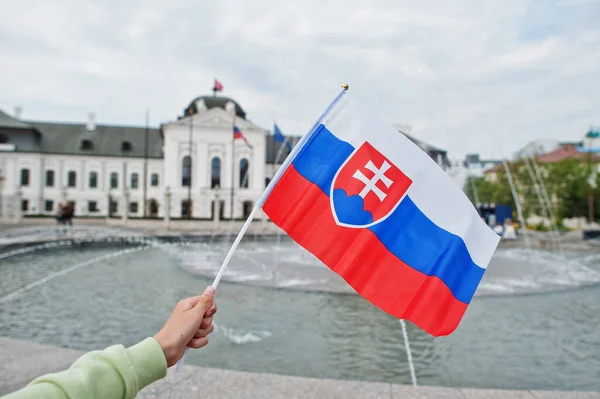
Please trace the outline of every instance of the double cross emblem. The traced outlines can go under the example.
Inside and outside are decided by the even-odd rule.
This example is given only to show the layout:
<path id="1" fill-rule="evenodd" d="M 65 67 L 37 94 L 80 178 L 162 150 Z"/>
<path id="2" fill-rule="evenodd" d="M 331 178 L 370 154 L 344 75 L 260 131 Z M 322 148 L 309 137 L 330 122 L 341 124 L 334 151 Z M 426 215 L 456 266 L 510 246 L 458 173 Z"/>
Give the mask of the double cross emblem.
<path id="1" fill-rule="evenodd" d="M 380 168 L 377 168 L 373 162 L 370 159 L 364 167 L 374 173 L 374 175 L 371 179 L 367 178 L 358 168 L 351 177 L 359 180 L 366 185 L 363 188 L 358 195 L 364 199 L 369 192 L 373 192 L 378 197 L 380 202 L 383 202 L 387 195 L 383 190 L 376 185 L 381 180 L 387 189 L 392 185 L 393 181 L 384 174 L 391 166 L 388 162 L 384 160 Z"/>

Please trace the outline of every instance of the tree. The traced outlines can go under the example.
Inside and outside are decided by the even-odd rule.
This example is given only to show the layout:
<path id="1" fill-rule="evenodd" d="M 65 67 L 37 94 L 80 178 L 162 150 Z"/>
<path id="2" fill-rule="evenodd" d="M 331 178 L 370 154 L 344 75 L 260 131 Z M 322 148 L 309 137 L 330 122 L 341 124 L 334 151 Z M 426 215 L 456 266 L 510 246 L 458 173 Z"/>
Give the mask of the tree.
<path id="1" fill-rule="evenodd" d="M 588 215 L 588 196 L 590 169 L 587 164 L 577 159 L 565 159 L 559 162 L 543 165 L 546 184 L 549 194 L 556 201 L 557 215 L 560 220 L 567 218 L 580 217 L 584 217 Z"/>
<path id="2" fill-rule="evenodd" d="M 540 164 L 540 171 L 557 217 L 557 222 L 565 218 L 584 217 L 588 215 L 588 204 L 589 178 L 595 165 L 591 165 L 579 159 L 565 159 L 561 161 L 549 164 Z M 525 218 L 533 214 L 543 216 L 542 205 L 538 196 L 535 185 L 525 163 L 521 160 L 508 165 L 516 188 Z M 490 181 L 480 177 L 475 183 L 479 200 L 483 202 L 490 202 L 511 205 L 515 210 L 515 206 L 508 179 L 504 170 L 498 170 L 494 181 Z M 600 175 L 596 175 L 597 188 L 593 190 L 594 196 L 599 200 L 595 209 L 595 217 L 600 219 Z M 471 193 L 473 189 L 469 181 L 465 187 L 466 193 Z M 543 200 L 543 206 L 547 206 Z"/>

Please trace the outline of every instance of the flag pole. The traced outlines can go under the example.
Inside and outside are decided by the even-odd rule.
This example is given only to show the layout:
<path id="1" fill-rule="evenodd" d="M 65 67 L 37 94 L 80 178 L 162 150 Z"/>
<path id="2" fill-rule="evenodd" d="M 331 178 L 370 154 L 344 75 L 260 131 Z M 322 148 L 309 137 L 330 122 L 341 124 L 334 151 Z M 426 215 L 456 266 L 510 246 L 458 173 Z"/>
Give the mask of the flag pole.
<path id="1" fill-rule="evenodd" d="M 410 346 L 405 320 L 399 319 L 402 331 L 407 356 L 407 360 L 411 377 L 412 385 L 416 387 L 417 383 L 416 375 L 414 365 L 412 357 L 412 352 Z"/>
<path id="2" fill-rule="evenodd" d="M 316 129 L 331 110 L 345 94 L 349 87 L 348 83 L 343 83 L 342 89 L 321 115 L 317 119 L 309 131 L 303 136 L 292 150 L 271 181 L 259 198 L 254 207 L 238 234 L 212 283 L 212 287 L 216 289 L 234 253 L 253 219 L 268 197 L 276 184 L 292 161 L 306 143 L 310 138 Z M 187 346 L 184 354 L 177 364 L 175 372 L 179 372 L 185 361 L 186 356 L 189 350 Z"/>
<path id="3" fill-rule="evenodd" d="M 230 215 L 232 223 L 234 219 L 234 195 L 235 177 L 234 179 L 235 171 L 235 127 L 236 115 L 235 106 L 234 106 L 232 118 L 232 155 L 231 182 L 230 205 Z"/>

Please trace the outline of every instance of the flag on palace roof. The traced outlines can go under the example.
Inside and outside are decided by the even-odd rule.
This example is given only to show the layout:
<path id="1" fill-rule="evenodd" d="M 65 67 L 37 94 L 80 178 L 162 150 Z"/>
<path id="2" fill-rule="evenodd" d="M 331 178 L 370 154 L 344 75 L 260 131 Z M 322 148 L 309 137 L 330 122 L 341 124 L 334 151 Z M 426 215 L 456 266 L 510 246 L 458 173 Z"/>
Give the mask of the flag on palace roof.
<path id="1" fill-rule="evenodd" d="M 233 130 L 234 140 L 237 139 L 242 139 L 251 149 L 252 147 L 252 145 L 248 142 L 246 138 L 238 127 L 234 125 Z"/>
<path id="2" fill-rule="evenodd" d="M 301 148 L 294 148 L 292 162 L 283 173 L 262 208 L 273 222 L 287 232 L 289 236 L 341 276 L 365 299 L 395 317 L 411 321 L 434 336 L 448 335 L 456 329 L 474 295 L 500 238 L 484 223 L 467 197 L 445 172 L 422 150 L 394 128 L 373 115 L 346 93 L 329 110 Z"/>
<path id="3" fill-rule="evenodd" d="M 275 123 L 274 128 L 274 138 L 275 142 L 286 143 L 286 147 L 290 150 L 292 149 L 291 144 L 288 139 L 284 136 L 279 127 Z"/>

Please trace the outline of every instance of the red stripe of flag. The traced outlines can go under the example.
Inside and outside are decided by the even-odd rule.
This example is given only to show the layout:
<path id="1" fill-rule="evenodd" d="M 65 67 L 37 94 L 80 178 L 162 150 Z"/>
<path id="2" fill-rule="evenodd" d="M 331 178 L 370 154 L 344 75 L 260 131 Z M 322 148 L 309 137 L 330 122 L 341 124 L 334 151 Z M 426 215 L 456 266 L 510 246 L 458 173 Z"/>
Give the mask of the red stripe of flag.
<path id="1" fill-rule="evenodd" d="M 435 336 L 448 335 L 456 329 L 468 305 L 456 299 L 450 290 L 438 277 L 426 275 L 414 269 L 392 254 L 371 230 L 342 227 L 336 224 L 331 211 L 330 198 L 317 186 L 305 179 L 291 164 L 281 178 L 262 208 L 273 222 L 287 232 L 289 236 L 320 259 L 326 265 L 342 277 L 363 297 L 393 316 L 411 321 Z"/>

